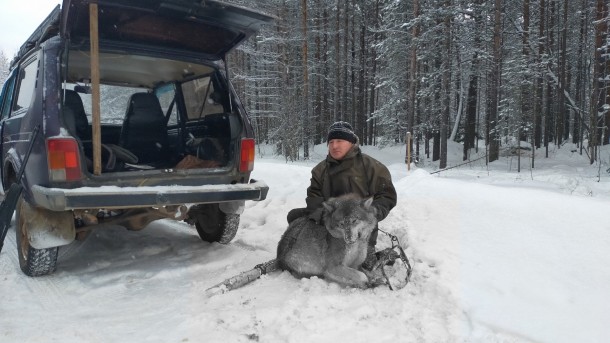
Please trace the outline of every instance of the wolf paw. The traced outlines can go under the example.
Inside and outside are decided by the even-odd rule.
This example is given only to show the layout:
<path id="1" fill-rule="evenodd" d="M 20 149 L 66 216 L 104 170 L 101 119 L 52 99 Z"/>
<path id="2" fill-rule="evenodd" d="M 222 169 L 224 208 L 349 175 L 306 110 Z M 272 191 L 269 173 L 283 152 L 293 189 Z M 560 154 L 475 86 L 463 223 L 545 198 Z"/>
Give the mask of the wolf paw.
<path id="1" fill-rule="evenodd" d="M 367 277 L 368 278 L 367 285 L 370 288 L 372 288 L 387 284 L 386 280 L 383 275 L 380 268 L 378 268 L 371 270 L 367 270 L 363 268 L 362 270 Z"/>

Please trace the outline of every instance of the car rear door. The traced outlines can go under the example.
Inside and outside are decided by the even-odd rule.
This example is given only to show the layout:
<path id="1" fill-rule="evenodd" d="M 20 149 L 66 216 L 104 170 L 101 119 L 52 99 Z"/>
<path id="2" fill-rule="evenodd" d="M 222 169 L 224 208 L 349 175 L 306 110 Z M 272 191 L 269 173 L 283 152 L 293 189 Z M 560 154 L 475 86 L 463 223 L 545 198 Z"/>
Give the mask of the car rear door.
<path id="1" fill-rule="evenodd" d="M 97 0 L 100 44 L 119 44 L 130 47 L 164 47 L 205 56 L 215 60 L 222 59 L 227 53 L 260 29 L 260 26 L 271 21 L 273 17 L 256 11 L 214 1 L 188 0 Z M 62 6 L 61 35 L 75 42 L 81 40 L 86 41 L 89 37 L 89 5 L 92 0 L 64 0 Z"/>

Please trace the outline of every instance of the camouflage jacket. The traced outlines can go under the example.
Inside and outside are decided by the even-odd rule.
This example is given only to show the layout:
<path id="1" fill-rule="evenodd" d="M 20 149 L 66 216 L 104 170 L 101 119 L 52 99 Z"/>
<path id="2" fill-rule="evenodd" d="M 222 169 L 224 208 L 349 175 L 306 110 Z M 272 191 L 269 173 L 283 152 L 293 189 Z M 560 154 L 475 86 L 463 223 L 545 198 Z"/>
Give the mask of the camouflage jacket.
<path id="1" fill-rule="evenodd" d="M 397 194 L 391 180 L 391 176 L 386 166 L 368 155 L 362 153 L 357 143 L 340 162 L 329 155 L 312 169 L 311 183 L 307 190 L 307 196 L 306 201 L 308 210 L 313 211 L 321 206 L 322 202 L 330 198 L 349 193 L 356 193 L 364 198 L 374 196 L 373 204 L 377 209 L 377 218 L 379 222 L 384 219 L 397 202 Z"/>

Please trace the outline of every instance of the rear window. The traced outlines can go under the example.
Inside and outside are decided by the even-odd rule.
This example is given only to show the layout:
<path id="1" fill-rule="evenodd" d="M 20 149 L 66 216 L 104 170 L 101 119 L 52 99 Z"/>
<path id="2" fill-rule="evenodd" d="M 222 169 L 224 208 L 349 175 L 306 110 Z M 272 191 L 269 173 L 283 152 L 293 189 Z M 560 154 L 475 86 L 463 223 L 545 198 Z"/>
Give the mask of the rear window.
<path id="1" fill-rule="evenodd" d="M 225 113 L 226 95 L 216 90 L 211 75 L 182 83 L 181 87 L 188 121 L 201 119 L 208 115 Z M 122 124 L 128 105 L 131 94 L 150 91 L 146 88 L 130 87 L 108 85 L 100 85 L 100 96 L 101 124 Z M 178 106 L 175 99 L 176 93 L 175 84 L 167 84 L 156 89 L 155 94 L 159 99 L 163 112 L 169 116 L 168 125 L 178 125 Z M 89 123 L 92 123 L 92 95 L 88 92 L 79 92 Z M 69 84 L 65 88 L 74 89 L 76 84 Z M 87 87 L 75 87 L 83 89 Z"/>
<path id="2" fill-rule="evenodd" d="M 100 120 L 102 124 L 122 124 L 128 106 L 128 102 L 132 94 L 140 92 L 144 92 L 148 91 L 147 89 L 128 87 L 124 87 L 108 85 L 100 85 Z M 89 122 L 92 123 L 92 95 L 85 93 L 79 93 Z M 69 85 L 67 89 L 74 89 L 74 85 Z"/>

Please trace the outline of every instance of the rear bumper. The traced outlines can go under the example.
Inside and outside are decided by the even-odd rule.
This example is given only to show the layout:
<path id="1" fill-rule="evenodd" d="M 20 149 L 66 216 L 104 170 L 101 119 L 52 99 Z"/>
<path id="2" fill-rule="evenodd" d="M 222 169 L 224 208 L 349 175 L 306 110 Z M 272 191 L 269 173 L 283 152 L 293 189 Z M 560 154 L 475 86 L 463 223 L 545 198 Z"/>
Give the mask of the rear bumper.
<path id="1" fill-rule="evenodd" d="M 141 187 L 118 187 L 114 186 L 92 187 L 85 187 L 72 189 L 50 188 L 35 185 L 31 188 L 34 201 L 38 206 L 54 211 L 61 211 L 79 209 L 103 208 L 108 209 L 119 208 L 151 207 L 188 204 L 217 203 L 245 200 L 261 201 L 267 197 L 268 187 L 263 181 L 256 181 L 248 184 L 189 186 L 163 186 Z"/>

